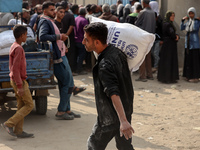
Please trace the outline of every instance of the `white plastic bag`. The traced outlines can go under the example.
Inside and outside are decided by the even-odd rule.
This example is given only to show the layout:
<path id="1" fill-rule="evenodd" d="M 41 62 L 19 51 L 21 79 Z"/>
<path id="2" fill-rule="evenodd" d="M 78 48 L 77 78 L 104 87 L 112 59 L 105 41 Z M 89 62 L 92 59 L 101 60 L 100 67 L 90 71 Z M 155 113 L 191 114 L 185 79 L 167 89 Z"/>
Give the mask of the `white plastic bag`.
<path id="1" fill-rule="evenodd" d="M 6 30 L 8 31 L 4 31 L 0 33 L 0 49 L 3 49 L 11 46 L 15 41 L 14 35 L 13 34 L 13 30 Z M 1 54 L 1 50 L 0 52 Z"/>
<path id="2" fill-rule="evenodd" d="M 129 67 L 130 71 L 134 72 L 134 71 L 138 70 L 140 65 L 141 65 L 144 60 L 146 55 L 148 54 L 152 47 L 155 39 L 155 35 L 147 32 L 133 25 L 126 23 L 118 23 L 116 22 L 103 20 L 95 17 L 91 17 L 90 20 L 91 23 L 97 22 L 101 22 L 107 25 L 108 30 L 108 34 L 107 43 L 109 43 L 117 47 L 121 50 L 126 54 Z"/>

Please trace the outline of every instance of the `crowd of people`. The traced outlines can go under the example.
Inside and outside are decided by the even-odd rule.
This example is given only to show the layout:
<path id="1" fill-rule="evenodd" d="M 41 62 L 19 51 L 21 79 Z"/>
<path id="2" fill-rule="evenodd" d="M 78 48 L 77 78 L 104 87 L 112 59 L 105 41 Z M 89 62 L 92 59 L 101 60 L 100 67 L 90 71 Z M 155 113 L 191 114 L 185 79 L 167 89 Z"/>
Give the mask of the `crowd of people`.
<path id="1" fill-rule="evenodd" d="M 108 5 L 110 4 L 99 5 L 93 4 L 89 4 L 85 6 L 67 3 L 63 1 L 55 4 L 55 7 L 65 7 L 64 14 L 59 23 L 54 17 L 56 25 L 59 27 L 60 32 L 66 34 L 69 40 L 64 41 L 67 48 L 67 53 L 66 53 L 73 76 L 86 74 L 91 71 L 95 63 L 95 58 L 93 54 L 87 52 L 81 42 L 83 38 L 83 27 L 89 23 L 90 15 L 101 19 L 123 23 L 129 23 L 135 25 L 144 30 L 155 35 L 156 39 L 150 53 L 147 55 L 145 60 L 139 70 L 140 77 L 136 81 L 146 82 L 148 79 L 153 80 L 153 73 L 157 72 L 157 80 L 166 83 L 175 83 L 179 78 L 177 48 L 177 44 L 179 37 L 176 33 L 176 29 L 173 23 L 174 19 L 170 19 L 171 15 L 175 15 L 175 12 L 167 12 L 164 18 L 161 17 L 159 13 L 159 5 L 157 1 L 153 0 L 143 0 L 144 4 L 139 2 L 139 0 L 130 0 L 130 4 L 123 5 L 122 1 L 118 0 L 116 4 Z M 188 12 L 187 16 L 182 19 L 180 28 L 187 31 L 185 46 L 185 51 L 183 73 L 183 78 L 184 76 L 188 82 L 198 82 L 200 77 L 200 60 L 198 35 L 199 27 L 199 18 L 197 17 L 195 8 L 190 8 L 191 12 Z M 37 4 L 34 8 L 29 8 L 28 2 L 24 2 L 22 13 L 1 13 L 1 25 L 10 25 L 21 24 L 21 20 L 24 25 L 28 25 L 28 31 L 27 38 L 35 38 L 37 35 L 37 25 L 43 12 L 41 4 Z M 194 14 L 193 18 L 190 17 L 189 13 L 193 13 Z M 185 19 L 188 21 L 184 24 Z M 188 23 L 192 21 L 192 24 Z"/>
<path id="2" fill-rule="evenodd" d="M 85 88 L 79 88 L 74 85 L 73 76 L 87 74 L 87 71 L 91 71 L 93 65 L 93 75 L 95 90 L 95 98 L 97 106 L 98 118 L 91 135 L 88 140 L 88 149 L 105 149 L 110 140 L 115 137 L 118 149 L 134 150 L 131 142 L 132 134 L 135 132 L 131 126 L 131 116 L 133 112 L 133 99 L 134 95 L 130 72 L 125 54 L 117 48 L 107 43 L 108 30 L 105 24 L 101 23 L 90 23 L 90 16 L 97 17 L 106 20 L 124 23 L 130 23 L 156 36 L 154 44 L 151 50 L 146 56 L 139 69 L 139 78 L 134 81 L 146 82 L 149 80 L 154 80 L 153 74 L 154 70 L 158 72 L 157 78 L 159 82 L 168 83 L 176 83 L 179 78 L 177 43 L 180 38 L 173 23 L 175 16 L 175 12 L 171 11 L 167 11 L 163 20 L 160 15 L 158 1 L 142 0 L 141 3 L 136 0 L 130 0 L 130 4 L 124 6 L 121 0 L 117 0 L 117 4 L 112 5 L 106 4 L 99 6 L 95 4 L 88 4 L 86 7 L 75 4 L 71 5 L 66 1 L 62 1 L 56 4 L 49 1 L 36 5 L 34 11 L 30 14 L 28 3 L 24 3 L 22 11 L 17 17 L 21 19 L 14 18 L 15 13 L 7 15 L 14 17 L 10 19 L 5 20 L 4 24 L 14 25 L 21 24 L 14 27 L 13 32 L 16 40 L 11 47 L 9 64 L 10 70 L 11 84 L 15 92 L 18 104 L 18 110 L 15 115 L 1 125 L 10 135 L 24 138 L 27 137 L 33 137 L 33 135 L 23 131 L 23 120 L 25 116 L 29 114 L 33 107 L 32 99 L 26 78 L 26 69 L 25 54 L 21 44 L 28 38 L 42 42 L 48 41 L 52 42 L 53 50 L 54 74 L 58 82 L 60 101 L 57 112 L 55 116 L 69 121 L 82 116 L 71 111 L 70 102 L 71 93 L 75 95 L 85 90 Z M 198 34 L 200 26 L 200 20 L 196 15 L 196 11 L 194 7 L 188 9 L 187 16 L 183 17 L 181 23 L 181 30 L 186 30 L 185 53 L 183 75 L 188 82 L 199 82 L 200 74 L 200 47 Z M 94 67 L 95 60 L 92 51 L 95 51 L 98 55 L 98 60 Z M 0 14 L 3 17 L 8 14 Z"/>

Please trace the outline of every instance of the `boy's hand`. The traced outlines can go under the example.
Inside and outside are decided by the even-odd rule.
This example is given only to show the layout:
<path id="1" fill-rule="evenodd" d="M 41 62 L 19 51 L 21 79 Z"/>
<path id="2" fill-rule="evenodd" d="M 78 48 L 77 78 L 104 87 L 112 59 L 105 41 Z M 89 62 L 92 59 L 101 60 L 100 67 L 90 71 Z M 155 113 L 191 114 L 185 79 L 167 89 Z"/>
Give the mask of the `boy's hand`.
<path id="1" fill-rule="evenodd" d="M 69 37 L 65 34 L 61 34 L 62 38 L 61 37 L 62 41 L 66 41 L 68 38 Z"/>
<path id="2" fill-rule="evenodd" d="M 23 96 L 24 94 L 24 89 L 23 88 L 19 88 L 18 90 L 17 88 L 17 93 L 19 96 Z"/>

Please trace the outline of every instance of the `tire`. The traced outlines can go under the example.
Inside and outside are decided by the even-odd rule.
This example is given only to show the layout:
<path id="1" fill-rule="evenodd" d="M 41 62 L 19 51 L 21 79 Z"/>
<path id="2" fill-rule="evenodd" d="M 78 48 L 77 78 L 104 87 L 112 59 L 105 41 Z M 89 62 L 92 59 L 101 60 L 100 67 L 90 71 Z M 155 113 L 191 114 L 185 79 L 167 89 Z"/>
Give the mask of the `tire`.
<path id="1" fill-rule="evenodd" d="M 37 114 L 41 115 L 45 115 L 47 111 L 47 96 L 36 96 L 35 100 L 36 110 Z"/>

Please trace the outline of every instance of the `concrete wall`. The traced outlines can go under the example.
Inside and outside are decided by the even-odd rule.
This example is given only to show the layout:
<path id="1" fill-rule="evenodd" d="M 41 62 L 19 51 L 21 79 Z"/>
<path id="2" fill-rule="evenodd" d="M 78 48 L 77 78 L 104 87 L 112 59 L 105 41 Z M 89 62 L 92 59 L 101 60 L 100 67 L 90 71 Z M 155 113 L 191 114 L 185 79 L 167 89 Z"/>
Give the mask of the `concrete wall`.
<path id="1" fill-rule="evenodd" d="M 200 17 L 200 9 L 199 11 L 200 5 L 200 0 L 159 0 L 160 6 L 160 13 L 163 18 L 164 18 L 164 16 L 167 11 L 167 10 L 171 10 L 175 12 L 175 18 L 174 25 L 176 26 L 177 30 L 177 34 L 179 34 L 181 38 L 178 43 L 178 49 L 179 63 L 179 67 L 181 67 L 183 66 L 184 54 L 184 44 L 185 36 L 186 32 L 184 31 L 180 31 L 180 27 L 181 19 L 185 16 L 187 15 L 187 10 L 191 7 L 195 7 L 197 12 L 197 16 Z"/>
<path id="2" fill-rule="evenodd" d="M 71 3 L 75 3 L 79 5 L 83 5 L 92 4 L 97 4 L 98 2 L 98 0 L 71 0 Z"/>

